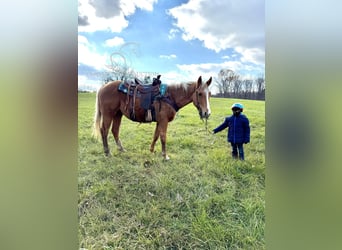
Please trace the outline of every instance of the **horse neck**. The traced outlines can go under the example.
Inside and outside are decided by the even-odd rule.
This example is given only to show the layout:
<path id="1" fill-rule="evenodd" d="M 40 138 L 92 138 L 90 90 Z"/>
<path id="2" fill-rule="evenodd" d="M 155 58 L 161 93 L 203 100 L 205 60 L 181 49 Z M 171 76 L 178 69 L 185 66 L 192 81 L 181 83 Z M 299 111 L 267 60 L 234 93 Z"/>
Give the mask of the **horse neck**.
<path id="1" fill-rule="evenodd" d="M 181 108 L 192 102 L 192 96 L 195 91 L 195 87 L 196 83 L 190 83 L 192 84 L 184 85 L 185 86 L 179 85 L 173 85 L 169 86 L 169 92 L 170 96 L 175 103 L 176 103 L 179 108 Z"/>

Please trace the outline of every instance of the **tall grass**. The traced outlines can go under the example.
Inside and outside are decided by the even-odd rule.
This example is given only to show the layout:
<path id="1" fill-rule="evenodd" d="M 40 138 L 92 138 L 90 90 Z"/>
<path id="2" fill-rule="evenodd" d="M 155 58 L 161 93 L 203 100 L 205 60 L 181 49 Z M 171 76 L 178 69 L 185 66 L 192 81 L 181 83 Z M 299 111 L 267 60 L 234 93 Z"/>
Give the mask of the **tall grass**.
<path id="1" fill-rule="evenodd" d="M 109 135 L 109 144 L 112 156 L 104 157 L 102 143 L 91 137 L 95 100 L 95 93 L 79 93 L 79 236 L 80 248 L 91 249 L 265 249 L 264 229 L 265 224 L 265 129 L 264 102 L 245 100 L 211 98 L 212 115 L 208 121 L 208 131 L 205 130 L 205 125 L 199 118 L 195 107 L 191 104 L 180 110 L 175 119 L 169 125 L 167 137 L 167 148 L 171 161 L 166 161 L 162 159 L 160 141 L 156 146 L 156 153 L 149 153 L 149 147 L 156 123 L 144 124 L 134 123 L 123 117 L 120 136 L 126 152 L 118 152 L 113 137 Z M 244 113 L 250 118 L 251 134 L 251 142 L 245 146 L 245 162 L 231 159 L 230 147 L 226 140 L 226 131 L 213 135 L 208 132 L 221 123 L 225 117 L 231 113 L 229 106 L 236 101 L 242 102 L 245 107 Z"/>

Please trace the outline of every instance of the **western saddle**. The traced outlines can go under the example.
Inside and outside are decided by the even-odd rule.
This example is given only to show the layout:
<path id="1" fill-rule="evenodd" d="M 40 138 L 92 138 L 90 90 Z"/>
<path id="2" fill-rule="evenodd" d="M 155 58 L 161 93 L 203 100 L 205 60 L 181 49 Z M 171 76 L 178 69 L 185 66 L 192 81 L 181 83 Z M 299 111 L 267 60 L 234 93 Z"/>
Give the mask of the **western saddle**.
<path id="1" fill-rule="evenodd" d="M 127 97 L 126 100 L 126 110 L 130 104 L 130 118 L 134 121 L 136 121 L 135 106 L 136 98 L 140 98 L 140 105 L 145 111 L 145 122 L 150 122 L 155 121 L 155 111 L 152 105 L 154 101 L 157 97 L 161 97 L 165 95 L 166 89 L 166 85 L 161 83 L 160 79 L 161 75 L 158 75 L 157 78 L 153 78 L 153 83 L 147 85 L 137 78 L 134 79 L 134 81 L 126 81 L 121 83 L 118 88 L 119 91 L 125 93 Z M 130 102 L 130 96 L 132 101 Z"/>

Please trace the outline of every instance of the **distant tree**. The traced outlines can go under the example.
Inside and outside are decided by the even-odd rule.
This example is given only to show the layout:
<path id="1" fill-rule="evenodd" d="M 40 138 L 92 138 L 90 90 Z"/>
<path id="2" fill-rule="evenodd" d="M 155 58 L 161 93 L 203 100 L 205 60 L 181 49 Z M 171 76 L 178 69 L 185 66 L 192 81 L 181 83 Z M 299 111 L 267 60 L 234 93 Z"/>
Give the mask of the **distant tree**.
<path id="1" fill-rule="evenodd" d="M 243 98 L 249 99 L 253 99 L 253 80 L 248 79 L 244 79 L 246 80 L 243 80 L 242 84 L 243 92 Z"/>
<path id="2" fill-rule="evenodd" d="M 242 93 L 242 85 L 243 81 L 239 79 L 239 76 L 237 76 L 233 81 L 233 97 L 241 97 Z"/>
<path id="3" fill-rule="evenodd" d="M 218 77 L 216 81 L 216 85 L 217 85 L 219 91 L 219 95 L 225 97 L 230 97 L 230 94 L 233 92 L 234 88 L 234 81 L 240 77 L 233 71 L 229 69 L 221 69 L 219 73 L 218 72 Z"/>
<path id="4" fill-rule="evenodd" d="M 259 76 L 258 78 L 254 79 L 241 79 L 240 75 L 237 74 L 233 71 L 229 69 L 221 69 L 218 74 L 218 76 L 215 80 L 216 82 L 216 86 L 219 90 L 217 96 L 219 97 L 238 98 L 250 99 L 265 100 L 265 80 L 263 76 Z"/>
<path id="5" fill-rule="evenodd" d="M 263 76 L 261 76 L 257 78 L 256 81 L 257 95 L 257 99 L 265 100 L 265 80 Z"/>

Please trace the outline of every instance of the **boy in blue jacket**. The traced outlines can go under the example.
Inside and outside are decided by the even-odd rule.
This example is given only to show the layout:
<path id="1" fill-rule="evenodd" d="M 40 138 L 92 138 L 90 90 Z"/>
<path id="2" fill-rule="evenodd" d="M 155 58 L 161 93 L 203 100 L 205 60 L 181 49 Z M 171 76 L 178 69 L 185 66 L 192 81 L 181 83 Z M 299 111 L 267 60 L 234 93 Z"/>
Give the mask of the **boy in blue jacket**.
<path id="1" fill-rule="evenodd" d="M 233 112 L 233 115 L 225 118 L 224 122 L 212 131 L 214 134 L 223 130 L 228 127 L 227 141 L 231 143 L 232 149 L 232 157 L 235 159 L 239 158 L 240 160 L 244 160 L 244 153 L 243 144 L 250 143 L 250 131 L 249 120 L 245 115 L 241 114 L 243 111 L 243 105 L 239 103 L 234 103 L 231 108 Z"/>

